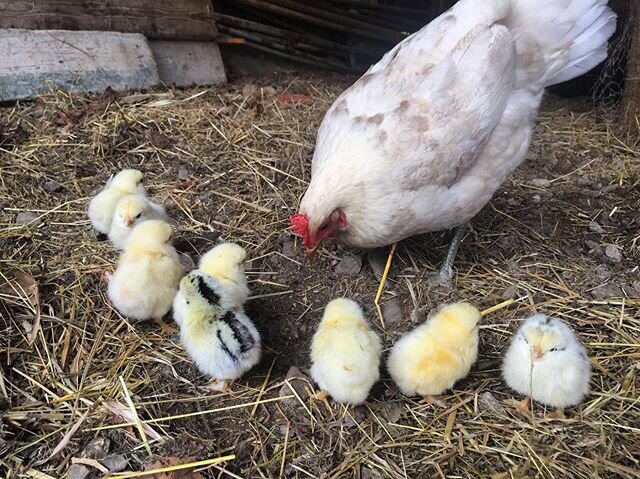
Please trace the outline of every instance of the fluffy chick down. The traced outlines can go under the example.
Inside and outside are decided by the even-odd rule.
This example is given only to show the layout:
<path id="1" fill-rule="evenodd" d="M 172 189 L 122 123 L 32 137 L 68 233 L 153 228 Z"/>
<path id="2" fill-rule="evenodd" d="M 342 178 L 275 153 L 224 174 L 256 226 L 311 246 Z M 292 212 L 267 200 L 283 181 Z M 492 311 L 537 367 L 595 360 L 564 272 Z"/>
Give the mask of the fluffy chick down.
<path id="1" fill-rule="evenodd" d="M 125 169 L 116 174 L 106 185 L 103 190 L 96 195 L 90 202 L 88 208 L 88 216 L 94 228 L 101 233 L 108 234 L 110 230 L 115 209 L 118 202 L 123 196 L 135 194 L 146 196 L 146 192 L 143 185 L 143 173 L 134 169 Z"/>
<path id="2" fill-rule="evenodd" d="M 436 396 L 443 393 L 468 374 L 477 357 L 478 351 L 478 323 L 481 317 L 480 312 L 471 304 L 463 302 L 444 306 L 429 317 L 426 322 L 401 337 L 393 347 L 388 360 L 388 369 L 393 379 L 404 395 Z"/>
<path id="3" fill-rule="evenodd" d="M 222 283 L 228 296 L 233 301 L 235 308 L 241 308 L 246 301 L 249 295 L 249 290 L 245 273 L 244 264 L 246 257 L 246 253 L 245 249 L 234 243 L 223 243 L 214 247 L 201 257 L 199 264 L 199 269 L 206 273 L 215 277 Z"/>
<path id="4" fill-rule="evenodd" d="M 135 227 L 126 242 L 124 251 L 108 286 L 108 297 L 119 312 L 134 320 L 158 319 L 163 317 L 170 309 L 177 290 L 178 284 L 184 272 L 177 253 L 171 244 L 173 231 L 170 225 L 160 220 L 148 220 Z"/>
<path id="5" fill-rule="evenodd" d="M 234 301 L 228 293 L 226 288 L 219 279 L 200 270 L 194 270 L 182 278 L 179 291 L 174 301 L 174 318 L 179 326 L 182 344 L 200 371 L 218 380 L 233 380 L 240 377 L 259 362 L 262 348 L 260 335 L 248 316 L 241 311 L 234 310 Z"/>
<path id="6" fill-rule="evenodd" d="M 520 394 L 531 397 L 535 401 L 560 409 L 576 405 L 581 402 L 590 390 L 591 367 L 585 348 L 571 328 L 561 320 L 537 313 L 525 321 L 515 335 L 505 355 L 503 365 L 503 376 L 508 386 Z"/>
<path id="7" fill-rule="evenodd" d="M 311 376 L 321 389 L 326 392 L 336 401 L 342 403 L 360 404 L 365 401 L 371 388 L 379 378 L 379 365 L 382 346 L 380 338 L 369 326 L 359 305 L 354 301 L 344 298 L 339 298 L 328 303 L 321 321 L 312 341 L 311 354 Z"/>
<path id="8" fill-rule="evenodd" d="M 153 219 L 158 219 L 169 223 L 169 218 L 162 206 L 151 201 L 145 196 L 137 194 L 123 196 L 117 203 L 113 216 L 111 226 L 108 237 L 114 246 L 119 249 L 124 249 L 126 240 L 135 226 L 145 221 Z"/>

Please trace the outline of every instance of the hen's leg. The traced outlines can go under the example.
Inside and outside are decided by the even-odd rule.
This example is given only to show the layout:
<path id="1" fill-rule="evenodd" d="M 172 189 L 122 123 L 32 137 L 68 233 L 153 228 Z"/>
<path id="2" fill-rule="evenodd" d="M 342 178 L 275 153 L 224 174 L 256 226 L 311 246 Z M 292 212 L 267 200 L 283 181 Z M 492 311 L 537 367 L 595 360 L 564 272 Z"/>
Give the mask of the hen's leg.
<path id="1" fill-rule="evenodd" d="M 446 256 L 442 266 L 438 272 L 432 275 L 429 281 L 429 284 L 434 285 L 449 285 L 453 276 L 453 264 L 461 242 L 464 236 L 465 231 L 467 224 L 460 225 L 454 231 L 454 235 L 451 242 Z"/>

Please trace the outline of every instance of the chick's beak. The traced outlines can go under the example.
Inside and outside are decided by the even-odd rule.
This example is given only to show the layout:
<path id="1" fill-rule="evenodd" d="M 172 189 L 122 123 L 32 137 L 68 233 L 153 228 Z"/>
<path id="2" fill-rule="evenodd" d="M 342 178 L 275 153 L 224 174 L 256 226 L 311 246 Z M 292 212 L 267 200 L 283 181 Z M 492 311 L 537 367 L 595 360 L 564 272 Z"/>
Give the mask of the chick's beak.
<path id="1" fill-rule="evenodd" d="M 537 359 L 535 360 L 542 358 L 544 354 L 540 346 L 540 345 L 537 344 L 533 346 L 532 351 L 533 359 Z"/>
<path id="2" fill-rule="evenodd" d="M 133 219 L 129 218 L 128 217 L 125 221 L 126 226 L 130 227 L 131 226 L 133 225 Z"/>

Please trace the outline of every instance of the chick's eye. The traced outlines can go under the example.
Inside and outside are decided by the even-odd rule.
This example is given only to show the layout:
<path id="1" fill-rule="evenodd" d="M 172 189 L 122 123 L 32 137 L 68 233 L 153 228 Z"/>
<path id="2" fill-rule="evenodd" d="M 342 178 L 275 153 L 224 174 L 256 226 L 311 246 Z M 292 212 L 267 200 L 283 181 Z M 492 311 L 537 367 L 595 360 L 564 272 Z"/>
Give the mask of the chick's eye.
<path id="1" fill-rule="evenodd" d="M 138 213 L 140 214 L 137 214 L 135 218 L 137 219 L 141 217 L 142 213 Z"/>

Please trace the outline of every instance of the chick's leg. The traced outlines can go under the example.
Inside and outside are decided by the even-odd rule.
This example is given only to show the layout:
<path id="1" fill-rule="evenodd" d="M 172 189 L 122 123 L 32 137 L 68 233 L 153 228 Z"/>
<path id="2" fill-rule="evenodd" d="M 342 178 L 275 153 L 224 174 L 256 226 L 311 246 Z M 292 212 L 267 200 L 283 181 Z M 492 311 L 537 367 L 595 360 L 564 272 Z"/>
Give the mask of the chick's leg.
<path id="1" fill-rule="evenodd" d="M 547 414 L 545 417 L 548 419 L 565 419 L 566 417 L 562 408 L 559 408 L 552 412 Z"/>
<path id="2" fill-rule="evenodd" d="M 168 325 L 162 318 L 153 318 L 152 321 L 160 326 L 163 333 L 168 335 L 171 334 L 176 333 L 176 329 L 172 326 Z"/>
<path id="3" fill-rule="evenodd" d="M 526 396 L 523 400 L 516 403 L 516 408 L 523 413 L 527 414 L 531 412 L 531 398 Z"/>
<path id="4" fill-rule="evenodd" d="M 456 255 L 464 235 L 467 225 L 464 224 L 456 228 L 446 256 L 442 266 L 438 272 L 432 275 L 429 281 L 429 285 L 442 285 L 446 286 L 449 285 L 453 276 L 453 266 Z"/>
<path id="5" fill-rule="evenodd" d="M 437 407 L 444 408 L 448 407 L 447 406 L 447 404 L 443 401 L 434 396 L 428 395 L 424 396 L 421 402 Z"/>

